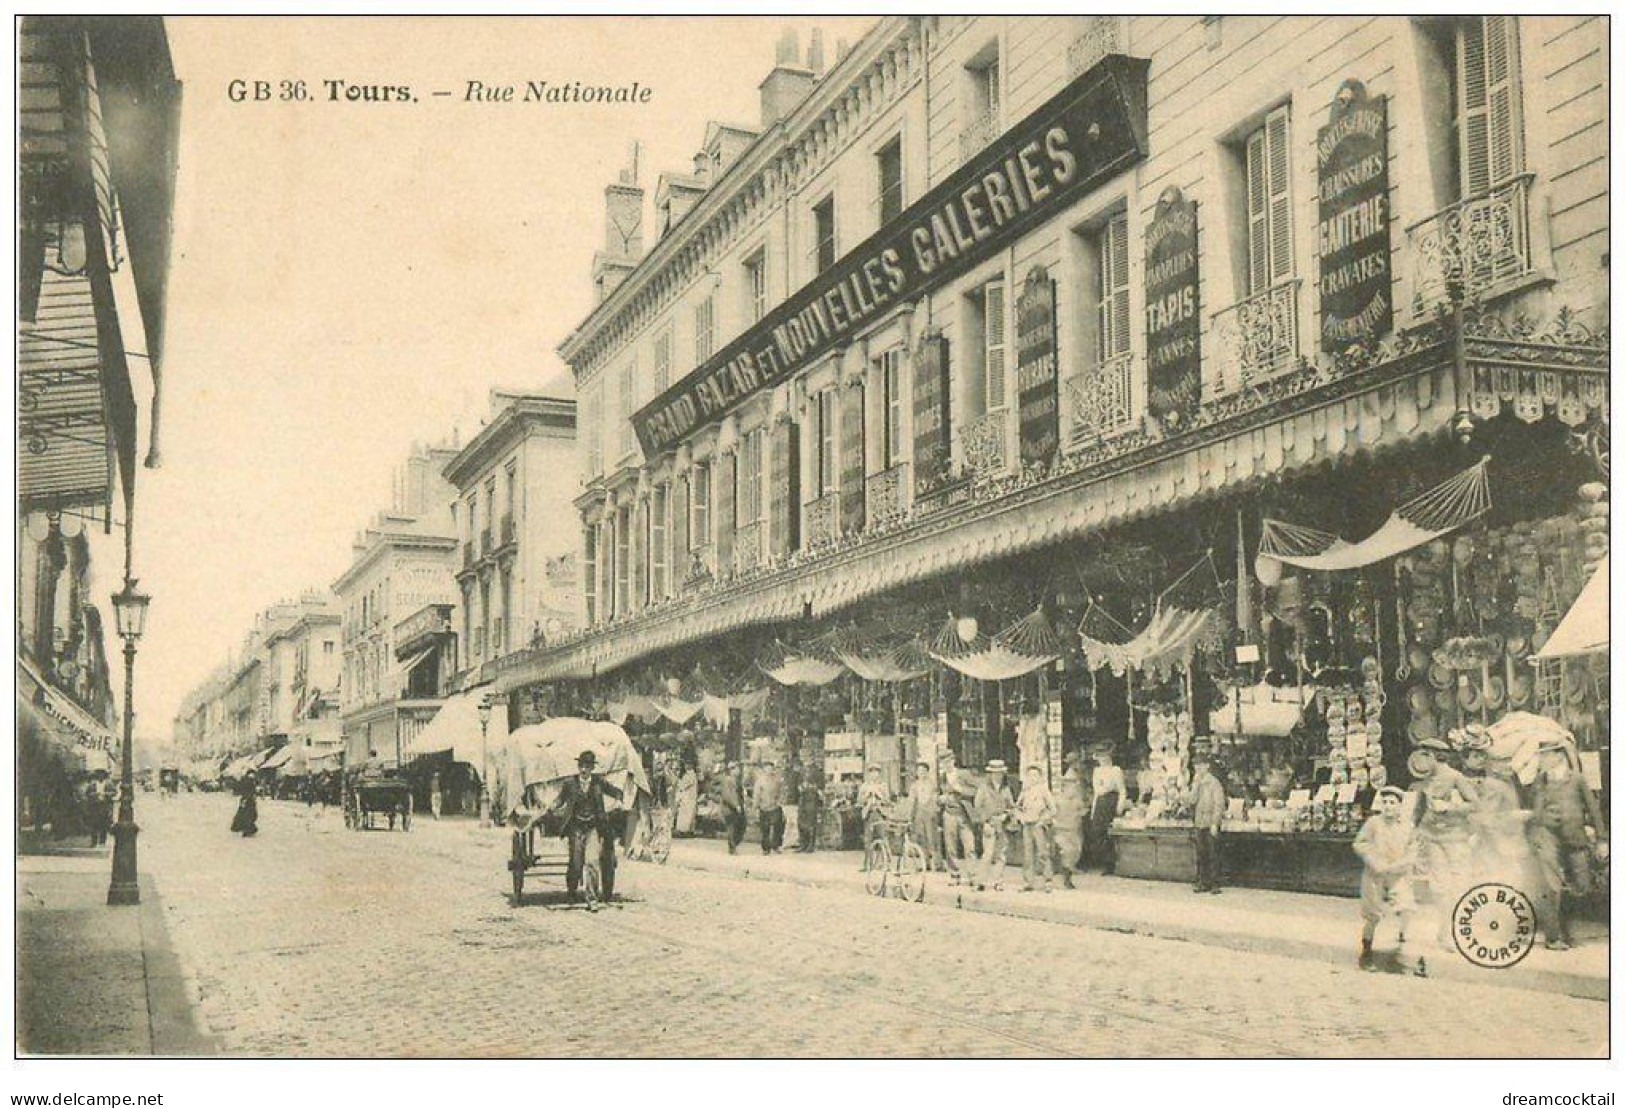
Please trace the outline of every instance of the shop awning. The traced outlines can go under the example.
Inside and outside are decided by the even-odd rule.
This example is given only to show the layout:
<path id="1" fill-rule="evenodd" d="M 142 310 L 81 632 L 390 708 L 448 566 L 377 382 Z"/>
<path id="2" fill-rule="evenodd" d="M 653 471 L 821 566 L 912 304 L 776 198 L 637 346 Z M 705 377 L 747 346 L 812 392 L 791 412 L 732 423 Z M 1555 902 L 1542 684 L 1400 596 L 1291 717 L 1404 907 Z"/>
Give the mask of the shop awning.
<path id="1" fill-rule="evenodd" d="M 482 752 L 488 757 L 495 757 L 507 739 L 507 723 L 505 706 L 499 702 L 492 711 L 483 736 L 479 713 L 479 703 L 490 691 L 482 687 L 447 698 L 433 718 L 407 744 L 404 755 L 409 759 L 450 751 L 454 760 L 477 766 L 482 763 Z"/>
<path id="2" fill-rule="evenodd" d="M 298 749 L 294 744 L 289 743 L 274 752 L 260 764 L 260 768 L 268 770 L 280 768 L 288 764 L 295 755 Z"/>
<path id="3" fill-rule="evenodd" d="M 427 647 L 422 648 L 411 654 L 402 662 L 402 673 L 410 673 L 431 656 L 438 648 L 438 644 L 433 644 Z"/>
<path id="4" fill-rule="evenodd" d="M 32 662 L 18 654 L 18 703 L 37 715 L 43 734 L 51 741 L 82 756 L 90 766 L 98 766 L 101 760 L 111 761 L 116 747 L 111 731 L 61 692 L 50 685 Z"/>
<path id="5" fill-rule="evenodd" d="M 1561 658 L 1608 650 L 1609 643 L 1609 602 L 1608 557 L 1604 556 L 1588 582 L 1545 644 L 1534 656 L 1536 660 Z"/>
<path id="6" fill-rule="evenodd" d="M 228 764 L 221 772 L 222 777 L 240 777 L 252 770 L 260 768 L 265 761 L 276 753 L 275 748 L 270 748 L 245 755 Z"/>
<path id="7" fill-rule="evenodd" d="M 1277 689 L 1266 684 L 1249 688 L 1228 690 L 1225 704 L 1209 713 L 1210 729 L 1214 734 L 1286 737 L 1301 720 L 1305 706 L 1314 700 L 1316 689 L 1310 687 Z M 1238 694 L 1240 699 L 1239 716 L 1237 706 Z"/>

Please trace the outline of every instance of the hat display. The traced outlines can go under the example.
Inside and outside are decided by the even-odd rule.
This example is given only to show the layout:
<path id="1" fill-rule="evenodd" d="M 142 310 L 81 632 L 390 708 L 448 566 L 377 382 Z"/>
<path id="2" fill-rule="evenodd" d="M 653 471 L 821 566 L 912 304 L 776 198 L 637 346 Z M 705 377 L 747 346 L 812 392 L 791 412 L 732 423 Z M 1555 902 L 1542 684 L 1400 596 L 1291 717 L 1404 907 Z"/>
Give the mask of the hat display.
<path id="1" fill-rule="evenodd" d="M 992 759 L 986 765 L 986 772 L 993 773 L 999 773 L 1006 772 L 1008 767 L 1004 761 L 1000 759 Z"/>
<path id="2" fill-rule="evenodd" d="M 1378 789 L 1377 794 L 1378 798 L 1387 797 L 1392 797 L 1402 802 L 1404 799 L 1404 791 L 1394 786 L 1383 786 Z"/>

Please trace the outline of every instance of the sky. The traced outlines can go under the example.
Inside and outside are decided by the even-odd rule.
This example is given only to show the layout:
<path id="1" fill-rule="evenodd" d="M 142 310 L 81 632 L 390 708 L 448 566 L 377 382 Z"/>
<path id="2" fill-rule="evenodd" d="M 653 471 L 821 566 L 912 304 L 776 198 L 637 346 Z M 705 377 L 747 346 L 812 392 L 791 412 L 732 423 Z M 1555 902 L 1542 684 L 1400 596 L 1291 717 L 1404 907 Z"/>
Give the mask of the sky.
<path id="1" fill-rule="evenodd" d="M 603 188 L 627 162 L 631 142 L 642 141 L 642 178 L 650 201 L 658 172 L 688 171 L 709 119 L 755 126 L 759 118 L 758 87 L 785 27 L 795 27 L 805 48 L 814 22 L 773 17 L 720 19 L 170 18 L 174 65 L 184 88 L 165 360 L 161 468 L 141 473 L 136 510 L 135 573 L 153 598 L 136 681 L 138 732 L 166 738 L 180 700 L 234 649 L 260 610 L 310 587 L 327 587 L 348 564 L 355 533 L 389 503 L 392 476 L 413 445 L 476 432 L 490 387 L 570 387 L 554 348 L 590 309 L 590 260 L 603 239 Z M 523 87 L 527 80 L 620 85 L 638 82 L 653 91 L 646 104 L 578 105 L 466 102 L 466 82 Z M 236 81 L 304 81 L 308 101 L 233 102 L 228 91 Z M 327 81 L 411 87 L 416 103 L 329 101 Z M 857 39 L 870 20 L 823 21 L 828 61 L 839 38 Z M 98 578 L 117 576 L 105 557 Z"/>

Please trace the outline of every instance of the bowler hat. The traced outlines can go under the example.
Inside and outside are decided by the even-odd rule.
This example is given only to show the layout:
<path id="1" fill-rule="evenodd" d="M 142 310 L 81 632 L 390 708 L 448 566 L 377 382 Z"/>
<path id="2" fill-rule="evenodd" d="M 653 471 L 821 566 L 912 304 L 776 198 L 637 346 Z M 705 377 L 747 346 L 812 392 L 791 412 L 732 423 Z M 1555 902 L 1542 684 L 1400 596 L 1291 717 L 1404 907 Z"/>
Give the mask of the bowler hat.
<path id="1" fill-rule="evenodd" d="M 584 750 L 578 756 L 578 765 L 588 767 L 596 766 L 596 756 L 594 752 L 590 750 Z"/>

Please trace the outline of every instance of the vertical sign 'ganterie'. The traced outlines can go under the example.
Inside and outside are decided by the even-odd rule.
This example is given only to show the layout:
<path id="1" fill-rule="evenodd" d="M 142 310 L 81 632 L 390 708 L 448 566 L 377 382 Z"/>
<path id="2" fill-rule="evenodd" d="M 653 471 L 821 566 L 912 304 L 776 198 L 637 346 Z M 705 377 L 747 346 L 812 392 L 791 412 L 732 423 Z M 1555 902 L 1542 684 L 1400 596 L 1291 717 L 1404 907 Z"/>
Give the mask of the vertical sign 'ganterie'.
<path id="1" fill-rule="evenodd" d="M 1170 431 L 1188 426 L 1200 401 L 1200 333 L 1196 203 L 1185 198 L 1176 186 L 1163 191 L 1146 233 L 1146 310 L 1148 411 Z"/>
<path id="2" fill-rule="evenodd" d="M 916 348 L 913 367 L 913 419 L 914 427 L 913 474 L 916 499 L 925 499 L 948 483 L 950 474 L 949 352 L 947 339 L 939 334 L 929 333 L 922 336 Z"/>
<path id="3" fill-rule="evenodd" d="M 1028 274 L 1016 303 L 1016 361 L 1018 388 L 1020 461 L 1023 469 L 1048 467 L 1059 447 L 1059 420 L 1055 284 L 1043 266 L 1035 266 Z"/>
<path id="4" fill-rule="evenodd" d="M 1386 96 L 1368 97 L 1361 82 L 1349 80 L 1340 88 L 1332 106 L 1329 124 L 1318 131 L 1316 145 L 1319 204 L 1316 249 L 1320 260 L 1321 350 L 1335 354 L 1354 344 L 1371 344 L 1389 331 L 1393 317 L 1390 269 L 1391 246 Z"/>

